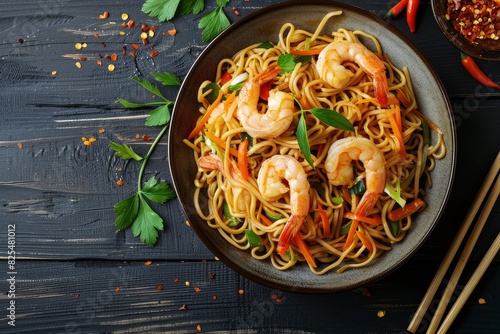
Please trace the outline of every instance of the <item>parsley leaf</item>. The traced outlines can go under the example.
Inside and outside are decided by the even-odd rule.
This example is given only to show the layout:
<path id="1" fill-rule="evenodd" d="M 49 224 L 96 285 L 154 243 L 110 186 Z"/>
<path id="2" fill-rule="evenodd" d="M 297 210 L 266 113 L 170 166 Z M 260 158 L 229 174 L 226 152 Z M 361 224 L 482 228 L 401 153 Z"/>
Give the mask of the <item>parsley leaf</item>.
<path id="1" fill-rule="evenodd" d="M 125 160 L 133 159 L 137 161 L 139 161 L 143 159 L 142 157 L 135 153 L 135 152 L 131 147 L 126 144 L 120 144 L 113 142 L 112 142 L 107 145 L 114 151 L 115 151 L 118 156 Z"/>
<path id="2" fill-rule="evenodd" d="M 225 29 L 230 26 L 230 22 L 223 10 L 223 6 L 220 5 L 208 14 L 202 17 L 199 22 L 198 26 L 202 31 L 202 40 L 207 43 L 213 39 Z"/>
<path id="3" fill-rule="evenodd" d="M 180 0 L 146 0 L 142 7 L 142 11 L 147 14 L 153 17 L 157 17 L 159 21 L 167 21 L 172 19 L 175 15 L 180 2 Z"/>
<path id="4" fill-rule="evenodd" d="M 161 204 L 176 197 L 175 190 L 165 182 L 159 182 L 155 177 L 151 177 L 144 185 L 142 181 L 146 166 L 148 161 L 162 137 L 168 129 L 170 118 L 170 112 L 169 108 L 174 102 L 164 97 L 161 93 L 159 88 L 148 81 L 133 76 L 132 80 L 138 83 L 146 89 L 162 99 L 164 101 L 144 103 L 136 103 L 127 101 L 123 99 L 117 99 L 125 108 L 136 108 L 156 106 L 147 118 L 145 124 L 147 126 L 163 126 L 144 157 L 139 156 L 129 145 L 112 142 L 108 145 L 119 156 L 125 160 L 133 159 L 138 161 L 142 159 L 142 164 L 137 181 L 137 191 L 126 199 L 115 204 L 114 208 L 114 212 L 117 216 L 115 221 L 115 225 L 118 230 L 123 230 L 130 226 L 134 235 L 149 246 L 153 246 L 157 243 L 158 235 L 158 231 L 162 231 L 164 227 L 163 219 L 152 209 L 147 200 L 157 204 Z M 168 72 L 164 73 L 153 72 L 152 74 L 156 80 L 165 85 L 180 85 L 180 80 L 174 75 Z"/>
<path id="5" fill-rule="evenodd" d="M 178 9 L 178 14 L 181 15 L 186 15 L 190 13 L 197 14 L 199 14 L 204 8 L 204 0 L 184 0 L 180 3 L 180 7 Z"/>

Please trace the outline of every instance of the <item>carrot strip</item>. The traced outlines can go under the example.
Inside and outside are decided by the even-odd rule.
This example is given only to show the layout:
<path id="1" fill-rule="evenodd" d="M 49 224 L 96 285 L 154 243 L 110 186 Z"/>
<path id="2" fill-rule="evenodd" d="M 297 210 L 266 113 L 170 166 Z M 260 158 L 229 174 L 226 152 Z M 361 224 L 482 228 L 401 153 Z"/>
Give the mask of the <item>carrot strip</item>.
<path id="1" fill-rule="evenodd" d="M 317 55 L 322 52 L 324 48 L 313 48 L 315 49 L 303 50 L 290 50 L 290 54 L 298 56 L 312 56 Z"/>
<path id="2" fill-rule="evenodd" d="M 401 126 L 397 124 L 397 122 L 393 112 L 393 109 L 386 109 L 386 114 L 388 118 L 392 128 L 394 134 L 400 145 L 400 147 L 399 154 L 404 158 L 408 157 L 407 156 L 402 135 L 402 131 L 400 131 Z M 396 114 L 399 107 L 400 106 L 396 106 Z"/>
<path id="3" fill-rule="evenodd" d="M 300 234 L 296 234 L 294 238 L 293 237 L 293 242 L 300 250 L 306 261 L 311 267 L 316 268 L 317 266 L 313 256 Z"/>
<path id="4" fill-rule="evenodd" d="M 346 186 L 342 186 L 342 190 L 341 193 L 343 200 L 349 204 L 352 204 L 352 199 L 349 193 L 348 187 Z"/>
<path id="5" fill-rule="evenodd" d="M 302 95 L 299 101 L 300 104 L 304 110 L 308 110 L 313 108 L 313 107 L 309 102 L 305 94 L 302 94 Z"/>
<path id="6" fill-rule="evenodd" d="M 422 117 L 428 124 L 430 128 L 439 134 L 443 134 L 442 132 L 437 125 L 424 115 L 415 109 L 413 109 L 409 112 L 411 112 L 418 116 L 418 117 Z"/>
<path id="7" fill-rule="evenodd" d="M 348 219 L 359 221 L 372 225 L 376 226 L 382 224 L 382 221 L 379 215 L 374 214 L 373 217 L 374 218 L 359 215 L 349 212 L 345 212 L 344 215 L 345 218 Z"/>
<path id="8" fill-rule="evenodd" d="M 403 208 L 399 208 L 392 211 L 388 213 L 388 218 L 392 221 L 397 221 L 407 217 L 412 214 L 418 211 L 420 208 L 425 207 L 425 203 L 422 199 L 418 198 L 416 198 L 413 202 L 406 204 Z"/>
<path id="9" fill-rule="evenodd" d="M 320 218 L 321 218 L 324 234 L 325 235 L 329 235 L 330 233 L 330 223 L 328 219 L 328 217 L 325 210 L 322 208 L 320 204 L 318 204 L 318 209 L 315 210 Z"/>
<path id="10" fill-rule="evenodd" d="M 260 218 L 263 224 L 268 225 L 266 226 L 271 226 L 273 223 L 268 217 L 263 214 L 262 215 L 261 213 Z"/>
<path id="11" fill-rule="evenodd" d="M 373 246 L 370 241 L 364 234 L 362 231 L 357 231 L 357 233 L 356 233 L 363 244 L 368 250 L 371 254 L 373 251 Z"/>
<path id="12" fill-rule="evenodd" d="M 345 250 L 349 248 L 351 245 L 353 241 L 355 233 L 359 223 L 360 222 L 356 220 L 352 220 L 352 222 L 347 236 L 345 244 L 343 249 Z"/>
<path id="13" fill-rule="evenodd" d="M 248 146 L 249 142 L 248 138 L 246 138 L 239 144 L 238 149 L 238 167 L 244 180 L 248 180 L 249 173 L 248 168 Z"/>
<path id="14" fill-rule="evenodd" d="M 204 135 L 221 148 L 225 150 L 226 149 L 226 145 L 225 141 L 209 132 L 205 132 Z M 238 152 L 236 149 L 232 148 L 230 148 L 230 154 L 236 157 L 238 157 Z"/>
<path id="15" fill-rule="evenodd" d="M 193 138 L 201 131 L 208 120 L 212 112 L 220 102 L 222 98 L 223 94 L 221 90 L 216 100 L 211 104 L 202 118 L 189 135 L 187 139 L 189 140 Z"/>
<path id="16" fill-rule="evenodd" d="M 396 93 L 397 97 L 397 98 L 403 105 L 403 106 L 407 108 L 410 104 L 410 102 L 408 98 L 406 96 L 401 89 L 397 89 Z"/>

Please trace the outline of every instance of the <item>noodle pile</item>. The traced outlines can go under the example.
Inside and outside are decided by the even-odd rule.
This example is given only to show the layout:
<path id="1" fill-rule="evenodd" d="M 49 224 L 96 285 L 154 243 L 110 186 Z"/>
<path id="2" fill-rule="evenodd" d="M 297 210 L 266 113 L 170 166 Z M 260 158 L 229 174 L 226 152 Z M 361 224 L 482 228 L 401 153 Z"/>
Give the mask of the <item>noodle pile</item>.
<path id="1" fill-rule="evenodd" d="M 404 239 L 412 224 L 412 214 L 393 223 L 387 214 L 398 207 L 394 198 L 383 192 L 369 216 L 379 223 L 359 222 L 350 247 L 344 250 L 348 232 L 353 222 L 343 216 L 354 211 L 361 197 L 348 189 L 365 179 L 365 168 L 361 162 L 353 161 L 355 183 L 348 186 L 333 186 L 326 177 L 325 164 L 328 148 L 337 140 L 348 137 L 362 137 L 370 139 L 385 156 L 387 185 L 395 189 L 400 188 L 400 195 L 409 203 L 425 195 L 424 184 L 432 185 L 430 174 L 437 159 L 441 159 L 446 151 L 442 133 L 435 125 L 418 112 L 410 77 L 406 68 L 400 69 L 393 66 L 375 37 L 365 32 L 339 29 L 328 35 L 320 35 L 327 21 L 341 12 L 333 12 L 326 15 L 314 32 L 303 31 L 288 22 L 280 29 L 276 45 L 253 44 L 240 51 L 230 59 L 221 59 L 213 82 L 204 82 L 199 89 L 198 98 L 201 105 L 201 119 L 208 109 L 215 109 L 207 122 L 193 140 L 184 140 L 193 150 L 195 160 L 215 154 L 221 162 L 212 168 L 199 168 L 194 182 L 196 187 L 194 204 L 199 215 L 231 244 L 241 250 L 249 250 L 254 258 L 271 262 L 276 269 L 284 270 L 307 260 L 308 255 L 315 259 L 307 262 L 312 272 L 321 275 L 335 268 L 340 272 L 352 267 L 364 266 L 391 249 L 391 245 Z M 230 90 L 235 84 L 234 78 L 251 78 L 276 65 L 278 56 L 298 50 L 320 49 L 336 40 L 362 41 L 384 62 L 390 93 L 388 106 L 381 108 L 373 92 L 373 80 L 354 61 L 341 64 L 355 73 L 345 88 L 333 88 L 320 78 L 315 67 L 316 56 L 312 56 L 310 62 L 297 63 L 292 72 L 276 76 L 271 83 L 271 88 L 293 95 L 297 107 L 290 127 L 278 137 L 251 139 L 248 149 L 248 179 L 242 178 L 237 165 L 237 149 L 247 135 L 237 117 L 238 99 Z M 277 201 L 266 200 L 259 192 L 257 179 L 260 167 L 265 160 L 275 155 L 286 155 L 294 157 L 304 167 L 310 186 L 309 212 L 298 233 L 303 243 L 295 237 L 284 257 L 276 252 L 278 238 L 290 215 L 290 197 L 286 194 Z M 315 108 L 327 108 L 344 116 L 354 126 L 355 132 L 338 129 L 327 125 L 308 112 L 300 112 L 300 107 L 304 110 Z M 301 114 L 305 120 L 314 169 L 306 160 L 297 140 L 296 132 Z M 214 108 L 208 98 L 214 84 L 221 86 L 222 108 Z M 438 135 L 435 143 L 430 143 L 425 130 L 427 126 Z M 201 191 L 207 191 L 208 209 L 200 204 Z M 393 126 L 400 126 L 404 150 L 400 144 Z M 264 113 L 267 109 L 267 103 L 261 99 L 258 108 Z M 233 80 L 221 85 L 224 76 L 229 74 Z"/>

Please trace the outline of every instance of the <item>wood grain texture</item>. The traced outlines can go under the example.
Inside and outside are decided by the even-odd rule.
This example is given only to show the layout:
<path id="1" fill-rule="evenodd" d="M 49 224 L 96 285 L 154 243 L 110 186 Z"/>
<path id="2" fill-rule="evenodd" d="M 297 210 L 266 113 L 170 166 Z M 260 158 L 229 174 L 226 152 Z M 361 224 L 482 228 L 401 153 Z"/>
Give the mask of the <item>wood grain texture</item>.
<path id="1" fill-rule="evenodd" d="M 409 33 L 404 16 L 393 19 L 389 24 L 396 26 L 420 47 L 439 75 L 451 99 L 458 133 L 458 164 L 451 198 L 440 222 L 425 244 L 409 262 L 387 278 L 367 287 L 371 298 L 358 291 L 322 296 L 307 296 L 276 291 L 249 281 L 216 260 L 186 224 L 180 205 L 176 200 L 155 208 L 167 223 L 156 247 L 146 247 L 128 231 L 116 232 L 113 205 L 135 191 L 139 164 L 118 159 L 107 145 L 112 141 L 127 143 L 143 155 L 150 145 L 135 134 L 154 136 L 160 130 L 144 126 L 147 109 L 127 110 L 117 103 L 119 96 L 135 102 L 150 101 L 153 97 L 129 78 L 134 75 L 152 81 L 151 71 L 169 71 L 183 78 L 196 58 L 205 48 L 197 23 L 202 14 L 183 17 L 161 24 L 141 12 L 142 1 L 0 0 L 0 257 L 5 264 L 7 253 L 7 225 L 16 224 L 17 285 L 16 289 L 17 320 L 16 333 L 109 333 L 142 332 L 195 333 L 199 324 L 204 332 L 223 331 L 269 333 L 403 333 L 500 146 L 500 92 L 482 86 L 475 82 L 460 64 L 459 52 L 443 37 L 434 21 L 429 1 L 422 1 L 416 34 Z M 454 333 L 496 333 L 500 327 L 499 263 L 498 256 L 452 328 Z M 271 0 L 232 0 L 224 10 L 232 22 L 263 7 L 283 1 Z M 145 177 L 155 176 L 170 182 L 167 157 L 167 139 L 163 138 L 148 165 Z M 471 257 L 470 274 L 497 232 L 500 224 L 500 207 L 497 203 L 477 249 Z M 140 43 L 140 22 L 156 26 L 155 35 L 148 46 L 140 45 L 135 58 L 129 57 L 132 43 Z M 344 1 L 366 9 L 382 17 L 396 1 Z M 500 82 L 500 63 L 478 61 L 479 66 L 495 81 Z M 6 273 L 0 279 L 0 305 L 3 310 L 8 303 Z M 134 29 L 123 28 L 120 16 L 124 11 L 138 24 Z M 0 314 L 0 333 L 11 333 L 5 314 Z M 114 72 L 108 72 L 106 55 L 117 54 Z M 177 88 L 160 87 L 165 96 L 175 101 Z M 97 137 L 91 147 L 83 145 L 81 137 Z M 205 13 L 215 8 L 215 1 L 207 0 Z M 98 16 L 105 11 L 111 12 L 109 20 L 100 20 Z M 150 58 L 151 48 L 160 51 L 158 57 Z M 126 182 L 122 188 L 115 184 L 121 177 Z M 87 43 L 86 47 L 77 50 L 75 43 Z M 477 304 L 479 296 L 486 299 L 486 305 Z M 376 317 L 379 310 L 387 311 L 383 318 Z M 174 37 L 165 32 L 171 29 L 178 30 Z M 233 12 L 232 7 L 238 8 L 240 18 Z M 143 265 L 146 260 L 154 260 L 150 266 Z M 419 332 L 425 332 L 425 322 Z M 185 304 L 188 310 L 179 310 Z"/>

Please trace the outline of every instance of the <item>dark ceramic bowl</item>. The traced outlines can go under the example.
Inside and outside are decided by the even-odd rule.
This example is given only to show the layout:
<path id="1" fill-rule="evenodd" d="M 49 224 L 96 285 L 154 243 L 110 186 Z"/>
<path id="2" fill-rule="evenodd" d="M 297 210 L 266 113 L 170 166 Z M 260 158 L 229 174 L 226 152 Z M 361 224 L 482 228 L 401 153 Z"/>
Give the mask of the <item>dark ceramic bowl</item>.
<path id="1" fill-rule="evenodd" d="M 470 56 L 480 59 L 492 61 L 500 61 L 500 40 L 494 41 L 490 39 L 478 40 L 474 43 L 468 40 L 453 28 L 452 23 L 445 17 L 447 10 L 447 0 L 432 0 L 431 3 L 435 19 L 442 32 L 448 40 L 460 50 Z"/>
<path id="2" fill-rule="evenodd" d="M 221 261 L 243 276 L 267 286 L 286 291 L 309 293 L 337 292 L 356 288 L 384 277 L 408 260 L 419 248 L 438 222 L 449 196 L 455 169 L 456 151 L 456 138 L 452 110 L 444 89 L 438 77 L 425 57 L 403 34 L 379 18 L 359 8 L 330 1 L 287 1 L 258 11 L 241 19 L 225 31 L 207 47 L 195 62 L 183 82 L 173 112 L 168 141 L 170 167 L 174 185 L 186 216 L 200 239 Z M 182 142 L 194 127 L 199 114 L 199 105 L 196 98 L 198 88 L 204 80 L 213 80 L 219 60 L 224 57 L 230 57 L 238 51 L 250 44 L 267 41 L 276 41 L 276 36 L 283 23 L 290 22 L 303 29 L 314 30 L 323 16 L 333 10 L 343 10 L 343 15 L 329 21 L 324 33 L 343 27 L 351 30 L 362 29 L 378 37 L 385 51 L 399 68 L 407 66 L 411 74 L 420 110 L 443 130 L 447 148 L 446 157 L 438 162 L 432 174 L 434 181 L 425 198 L 428 208 L 418 215 L 404 241 L 395 245 L 391 250 L 366 267 L 348 270 L 340 274 L 334 271 L 318 277 L 310 271 L 307 265 L 299 265 L 286 271 L 276 270 L 269 261 L 259 261 L 252 258 L 250 252 L 238 250 L 225 241 L 217 231 L 210 228 L 197 214 L 193 205 L 194 186 L 193 182 L 197 167 L 191 149 Z M 203 193 L 202 202 L 207 199 Z"/>

